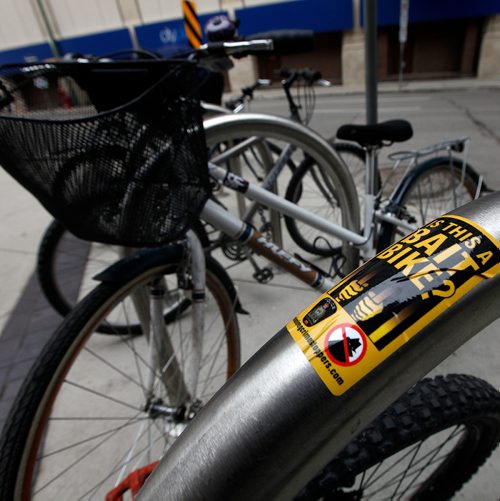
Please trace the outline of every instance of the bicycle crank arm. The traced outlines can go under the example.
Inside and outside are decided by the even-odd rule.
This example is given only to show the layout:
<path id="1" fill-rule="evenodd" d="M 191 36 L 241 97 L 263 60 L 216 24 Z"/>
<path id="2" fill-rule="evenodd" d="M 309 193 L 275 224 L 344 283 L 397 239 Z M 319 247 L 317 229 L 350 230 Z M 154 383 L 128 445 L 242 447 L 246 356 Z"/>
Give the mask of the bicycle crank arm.
<path id="1" fill-rule="evenodd" d="M 382 411 L 399 396 L 461 345 L 498 317 L 499 274 L 500 192 L 475 201 L 407 236 L 365 264 L 303 311 L 262 348 L 226 385 L 199 414 L 167 453 L 146 483 L 139 500 L 184 499 L 290 499 L 330 460 Z M 338 342 L 345 350 L 335 350 Z"/>

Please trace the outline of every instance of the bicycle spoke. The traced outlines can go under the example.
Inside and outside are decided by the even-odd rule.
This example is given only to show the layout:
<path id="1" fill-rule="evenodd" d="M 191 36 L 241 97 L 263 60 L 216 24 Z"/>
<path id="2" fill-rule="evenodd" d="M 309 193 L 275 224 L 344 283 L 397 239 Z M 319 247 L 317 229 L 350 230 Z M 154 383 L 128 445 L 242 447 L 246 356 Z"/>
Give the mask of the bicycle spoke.
<path id="1" fill-rule="evenodd" d="M 125 343 L 132 353 L 135 361 L 138 372 L 138 377 L 142 382 L 142 373 L 140 370 L 138 362 L 140 361 L 144 366 L 147 370 L 154 374 L 157 379 L 161 379 L 161 374 L 157 370 L 150 366 L 150 364 L 139 354 L 135 348 L 133 340 L 128 339 L 124 336 L 120 336 L 120 339 Z M 144 381 L 141 386 L 145 388 Z"/>
<path id="2" fill-rule="evenodd" d="M 148 419 L 148 417 L 144 417 L 139 419 L 130 418 L 121 418 L 121 420 L 125 420 L 128 422 L 125 424 L 117 427 L 91 436 L 73 443 L 62 448 L 37 456 L 37 460 L 41 460 L 68 450 L 84 444 L 114 432 L 119 431 L 126 427 Z M 110 417 L 105 420 L 109 421 Z M 52 417 L 49 421 L 53 421 Z"/>
<path id="3" fill-rule="evenodd" d="M 46 488 L 64 475 L 70 470 L 98 449 L 105 443 L 107 442 L 120 431 L 128 425 L 125 424 L 118 428 L 117 428 L 102 441 L 93 447 L 81 456 L 75 460 L 55 476 L 53 477 L 47 482 L 42 486 L 35 490 L 34 495 L 35 495 L 46 489 Z"/>
<path id="4" fill-rule="evenodd" d="M 426 455 L 430 457 L 426 464 L 422 467 L 420 469 L 418 473 L 414 478 L 412 482 L 407 486 L 406 493 L 416 481 L 426 468 L 436 463 L 444 461 L 448 455 L 435 458 L 442 450 L 446 445 L 448 445 L 452 438 L 459 434 L 459 427 L 457 426 L 450 434 L 445 440 L 443 440 L 441 445 L 433 450 Z"/>
<path id="5" fill-rule="evenodd" d="M 413 453 L 409 463 L 406 468 L 404 472 L 402 472 L 401 477 L 395 488 L 393 496 L 395 496 L 401 486 L 403 481 L 410 470 L 414 460 L 417 455 L 422 447 L 423 441 L 419 443 L 417 447 L 415 447 L 414 453 Z M 405 493 L 407 490 L 406 488 Z"/>
<path id="6" fill-rule="evenodd" d="M 118 404 L 127 407 L 136 411 L 142 412 L 142 409 L 136 407 L 104 394 L 96 390 L 90 389 L 69 380 L 65 380 L 65 384 L 66 383 L 74 387 L 84 391 L 95 395 L 104 399 Z"/>
<path id="7" fill-rule="evenodd" d="M 100 487 L 101 487 L 112 477 L 124 466 L 121 461 L 109 474 L 90 489 L 81 495 L 78 499 L 82 499 L 93 492 L 97 492 Z M 139 456 L 144 453 L 145 450 L 152 447 L 164 437 L 159 436 L 155 441 L 137 452 L 137 453 L 130 458 L 130 460 L 134 460 Z"/>
<path id="8" fill-rule="evenodd" d="M 216 363 L 217 359 L 216 357 L 212 357 L 212 362 L 209 368 L 207 376 L 206 376 L 204 384 L 200 392 L 200 394 L 204 395 L 208 390 L 208 386 L 209 382 L 215 378 L 217 374 L 213 375 L 214 368 Z M 222 345 L 224 341 L 224 337 L 222 333 L 219 337 L 219 342 L 218 340 L 216 347 L 214 344 L 214 349 L 215 347 L 217 352 L 218 352 L 222 346 Z"/>
<path id="9" fill-rule="evenodd" d="M 123 466 L 121 470 L 115 483 L 116 486 L 122 481 L 125 476 L 126 467 L 130 461 L 130 459 L 133 455 L 134 450 L 140 439 L 145 432 L 144 427 L 144 423 L 141 423 L 141 426 L 137 432 L 137 435 L 135 439 L 132 443 L 126 455 L 125 461 Z"/>
<path id="10" fill-rule="evenodd" d="M 423 456 L 416 460 L 418 453 L 422 448 L 425 441 L 421 441 L 408 449 L 403 456 L 397 459 L 397 464 L 401 464 L 409 458 L 408 463 L 402 472 L 392 473 L 395 464 L 390 464 L 380 471 L 385 461 L 382 461 L 376 465 L 365 480 L 360 483 L 359 490 L 369 491 L 369 496 L 373 496 L 395 486 L 394 490 L 388 499 L 397 499 L 410 492 L 410 489 L 416 489 L 422 483 L 416 484 L 417 480 L 424 471 L 435 464 L 441 464 L 446 458 L 449 453 L 443 456 L 438 454 L 460 433 L 456 428 L 451 431 L 447 437 L 443 437 L 439 445 L 428 451 L 425 451 Z M 392 475 L 385 481 L 383 485 L 378 486 L 378 482 L 388 474 Z M 402 486 L 405 479 L 410 480 L 404 487 L 404 491 L 398 492 Z M 372 487 L 377 485 L 376 490 L 368 490 Z M 362 475 L 366 477 L 366 470 Z"/>
<path id="11" fill-rule="evenodd" d="M 145 390 L 144 386 L 140 383 L 135 380 L 130 376 L 102 357 L 86 346 L 85 345 L 84 350 L 85 351 L 93 356 L 97 359 L 99 360 L 122 376 L 143 390 Z"/>

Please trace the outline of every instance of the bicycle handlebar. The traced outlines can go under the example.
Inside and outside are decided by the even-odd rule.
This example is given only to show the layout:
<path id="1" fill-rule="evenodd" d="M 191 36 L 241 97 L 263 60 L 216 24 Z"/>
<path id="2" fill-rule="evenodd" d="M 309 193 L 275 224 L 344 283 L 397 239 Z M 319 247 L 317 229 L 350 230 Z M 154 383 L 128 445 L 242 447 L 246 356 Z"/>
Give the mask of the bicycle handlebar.
<path id="1" fill-rule="evenodd" d="M 272 30 L 274 31 L 261 32 L 244 38 L 247 40 L 268 39 L 273 41 L 274 48 L 273 53 L 280 55 L 295 54 L 314 49 L 314 33 L 310 30 Z"/>
<path id="2" fill-rule="evenodd" d="M 492 263 L 496 271 L 486 278 L 473 275 L 474 287 L 446 307 L 431 321 L 365 373 L 361 380 L 339 396 L 334 397 L 313 366 L 313 359 L 321 365 L 319 356 L 307 359 L 303 351 L 311 341 L 304 337 L 304 346 L 299 346 L 288 330 L 291 323 L 266 344 L 223 388 L 201 412 L 170 449 L 144 486 L 138 499 L 160 500 L 164 497 L 194 499 L 291 499 L 330 460 L 400 395 L 449 355 L 498 316 L 497 298 L 500 291 L 500 275 L 498 271 L 498 240 L 500 236 L 500 192 L 477 200 L 451 213 L 457 220 L 470 221 L 469 228 L 476 228 L 480 235 L 472 238 L 486 239 L 496 250 Z M 380 277 L 386 291 L 396 287 L 396 283 Z M 408 307 L 416 306 L 420 297 L 408 298 Z M 374 259 L 358 270 L 372 270 Z M 342 367 L 333 365 L 333 370 L 342 371 Z M 326 331 L 333 326 L 326 320 Z"/>
<path id="3" fill-rule="evenodd" d="M 225 106 L 230 110 L 237 113 L 243 109 L 245 104 L 245 100 L 251 101 L 253 98 L 253 94 L 255 90 L 263 86 L 271 85 L 271 80 L 265 79 L 258 79 L 253 85 L 246 86 L 241 89 L 241 95 L 238 96 L 225 102 Z"/>
<path id="4" fill-rule="evenodd" d="M 322 75 L 320 71 L 308 68 L 305 68 L 300 70 L 283 67 L 279 71 L 280 77 L 285 79 L 294 78 L 299 80 L 303 80 L 311 84 L 321 79 Z"/>
<path id="5" fill-rule="evenodd" d="M 195 51 L 198 56 L 227 56 L 242 57 L 248 55 L 257 55 L 264 51 L 273 51 L 273 39 L 254 39 L 256 40 L 223 42 L 210 42 L 202 45 Z"/>
<path id="6" fill-rule="evenodd" d="M 224 56 L 243 57 L 249 55 L 257 55 L 264 51 L 270 52 L 280 55 L 293 54 L 313 49 L 314 47 L 314 41 L 313 32 L 309 30 L 275 30 L 264 32 L 251 35 L 239 40 L 219 42 L 209 42 L 201 46 L 194 51 L 198 56 Z"/>

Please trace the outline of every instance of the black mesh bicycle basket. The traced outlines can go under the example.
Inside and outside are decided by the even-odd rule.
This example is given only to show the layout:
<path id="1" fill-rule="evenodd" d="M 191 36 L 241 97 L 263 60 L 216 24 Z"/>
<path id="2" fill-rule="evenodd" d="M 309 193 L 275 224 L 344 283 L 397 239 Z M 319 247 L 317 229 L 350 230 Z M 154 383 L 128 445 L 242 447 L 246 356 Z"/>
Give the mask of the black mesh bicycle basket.
<path id="1" fill-rule="evenodd" d="M 132 60 L 94 63 L 54 63 L 11 65 L 0 68 L 0 163 L 15 179 L 32 193 L 53 216 L 58 219 L 73 233 L 81 239 L 126 246 L 155 246 L 180 238 L 199 214 L 210 192 L 205 140 L 197 91 L 198 82 L 193 64 L 179 61 Z"/>

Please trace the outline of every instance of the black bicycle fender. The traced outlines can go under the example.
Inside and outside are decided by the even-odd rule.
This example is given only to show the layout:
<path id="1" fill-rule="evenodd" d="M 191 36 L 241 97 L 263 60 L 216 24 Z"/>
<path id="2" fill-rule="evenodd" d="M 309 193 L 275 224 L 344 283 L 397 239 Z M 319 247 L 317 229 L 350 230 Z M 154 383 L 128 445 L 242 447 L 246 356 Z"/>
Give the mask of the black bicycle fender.
<path id="1" fill-rule="evenodd" d="M 114 263 L 110 266 L 93 277 L 94 280 L 105 283 L 114 283 L 121 284 L 125 283 L 138 273 L 145 271 L 150 268 L 167 264 L 174 259 L 180 259 L 186 250 L 182 244 L 172 244 L 164 247 L 149 249 L 142 249 L 130 256 L 128 256 Z"/>
<path id="2" fill-rule="evenodd" d="M 141 249 L 134 254 L 118 261 L 113 264 L 93 277 L 94 280 L 104 283 L 111 283 L 122 284 L 126 283 L 138 274 L 151 268 L 160 267 L 167 264 L 173 260 L 182 258 L 185 252 L 185 247 L 181 244 L 172 244 L 160 248 L 148 249 Z M 207 255 L 207 260 L 210 259 L 213 268 L 215 269 L 219 279 L 226 289 L 234 306 L 237 313 L 244 314 L 249 314 L 242 306 L 239 300 L 237 292 L 232 280 L 224 268 L 214 259 Z"/>

